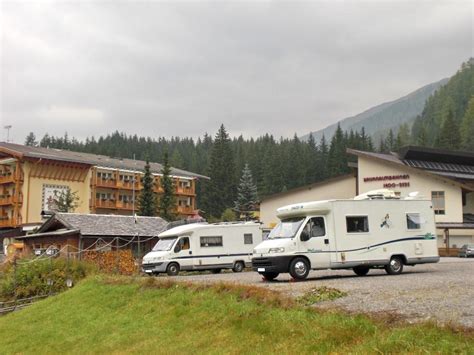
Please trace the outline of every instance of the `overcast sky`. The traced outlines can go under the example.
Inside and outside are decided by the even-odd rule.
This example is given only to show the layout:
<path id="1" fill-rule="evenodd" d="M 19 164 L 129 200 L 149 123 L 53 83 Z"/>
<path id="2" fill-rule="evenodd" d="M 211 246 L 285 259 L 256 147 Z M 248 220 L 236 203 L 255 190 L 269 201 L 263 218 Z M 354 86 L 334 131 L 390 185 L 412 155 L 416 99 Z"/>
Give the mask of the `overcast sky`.
<path id="1" fill-rule="evenodd" d="M 462 62 L 473 56 L 473 6 L 471 1 L 330 1 L 305 2 L 253 1 L 240 2 L 206 1 L 170 2 L 121 1 L 1 2 L 1 125 L 12 125 L 11 138 L 21 144 L 27 133 L 33 130 L 39 138 L 46 132 L 57 135 L 68 134 L 79 138 L 110 133 L 116 130 L 150 136 L 201 136 L 204 132 L 215 133 L 222 122 L 233 135 L 258 136 L 267 132 L 280 136 L 302 135 L 386 101 L 398 98 L 424 85 L 454 74 Z M 6 131 L 2 129 L 0 139 L 5 141 Z"/>

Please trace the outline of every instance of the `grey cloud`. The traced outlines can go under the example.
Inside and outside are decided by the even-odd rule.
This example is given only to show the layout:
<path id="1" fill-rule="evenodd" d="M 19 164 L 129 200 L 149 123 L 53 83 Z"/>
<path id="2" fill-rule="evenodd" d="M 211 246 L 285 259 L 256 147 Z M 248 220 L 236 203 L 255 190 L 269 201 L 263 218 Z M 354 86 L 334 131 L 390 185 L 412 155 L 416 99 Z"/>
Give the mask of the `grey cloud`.
<path id="1" fill-rule="evenodd" d="M 198 136 L 206 132 L 214 133 L 222 121 L 233 135 L 257 136 L 266 132 L 286 136 L 306 133 L 385 101 L 395 99 L 421 86 L 453 74 L 461 63 L 472 55 L 472 5 L 470 1 L 364 2 L 363 1 L 270 2 L 80 2 L 2 3 L 1 80 L 1 124 L 13 124 L 13 138 L 20 143 L 28 132 L 62 134 L 66 131 L 80 138 L 108 133 L 116 129 L 144 135 Z"/>

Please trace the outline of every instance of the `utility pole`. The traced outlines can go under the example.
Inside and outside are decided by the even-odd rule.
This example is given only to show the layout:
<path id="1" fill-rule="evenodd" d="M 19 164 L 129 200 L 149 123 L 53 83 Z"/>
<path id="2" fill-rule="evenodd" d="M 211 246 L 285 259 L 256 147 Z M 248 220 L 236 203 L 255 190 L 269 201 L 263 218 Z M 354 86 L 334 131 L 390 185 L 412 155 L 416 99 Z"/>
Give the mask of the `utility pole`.
<path id="1" fill-rule="evenodd" d="M 12 125 L 5 125 L 4 128 L 5 129 L 7 130 L 7 137 L 6 142 L 8 143 L 10 142 L 10 138 L 8 137 L 10 137 L 9 132 L 10 134 L 10 130 L 12 127 Z"/>

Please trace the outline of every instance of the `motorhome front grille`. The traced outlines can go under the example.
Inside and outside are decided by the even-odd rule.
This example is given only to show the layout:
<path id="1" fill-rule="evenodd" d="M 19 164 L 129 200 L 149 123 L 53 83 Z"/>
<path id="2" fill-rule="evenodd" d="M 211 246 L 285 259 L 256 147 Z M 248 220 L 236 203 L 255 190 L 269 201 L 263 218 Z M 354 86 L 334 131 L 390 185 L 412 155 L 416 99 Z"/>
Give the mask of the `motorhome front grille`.
<path id="1" fill-rule="evenodd" d="M 252 266 L 257 267 L 265 267 L 272 266 L 272 263 L 270 259 L 268 258 L 255 258 L 253 259 L 252 260 Z"/>

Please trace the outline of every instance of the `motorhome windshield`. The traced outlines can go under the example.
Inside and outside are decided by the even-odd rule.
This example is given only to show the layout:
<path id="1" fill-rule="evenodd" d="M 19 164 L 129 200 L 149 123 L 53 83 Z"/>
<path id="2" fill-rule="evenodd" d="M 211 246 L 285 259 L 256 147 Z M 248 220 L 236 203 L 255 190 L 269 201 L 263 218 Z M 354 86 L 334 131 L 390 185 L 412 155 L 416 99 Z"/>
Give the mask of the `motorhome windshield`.
<path id="1" fill-rule="evenodd" d="M 271 232 L 268 238 L 270 239 L 285 238 L 293 238 L 302 224 L 306 217 L 296 217 L 282 220 Z"/>
<path id="2" fill-rule="evenodd" d="M 152 251 L 167 251 L 171 250 L 172 247 L 177 238 L 174 238 L 170 239 L 160 239 L 153 248 Z"/>

